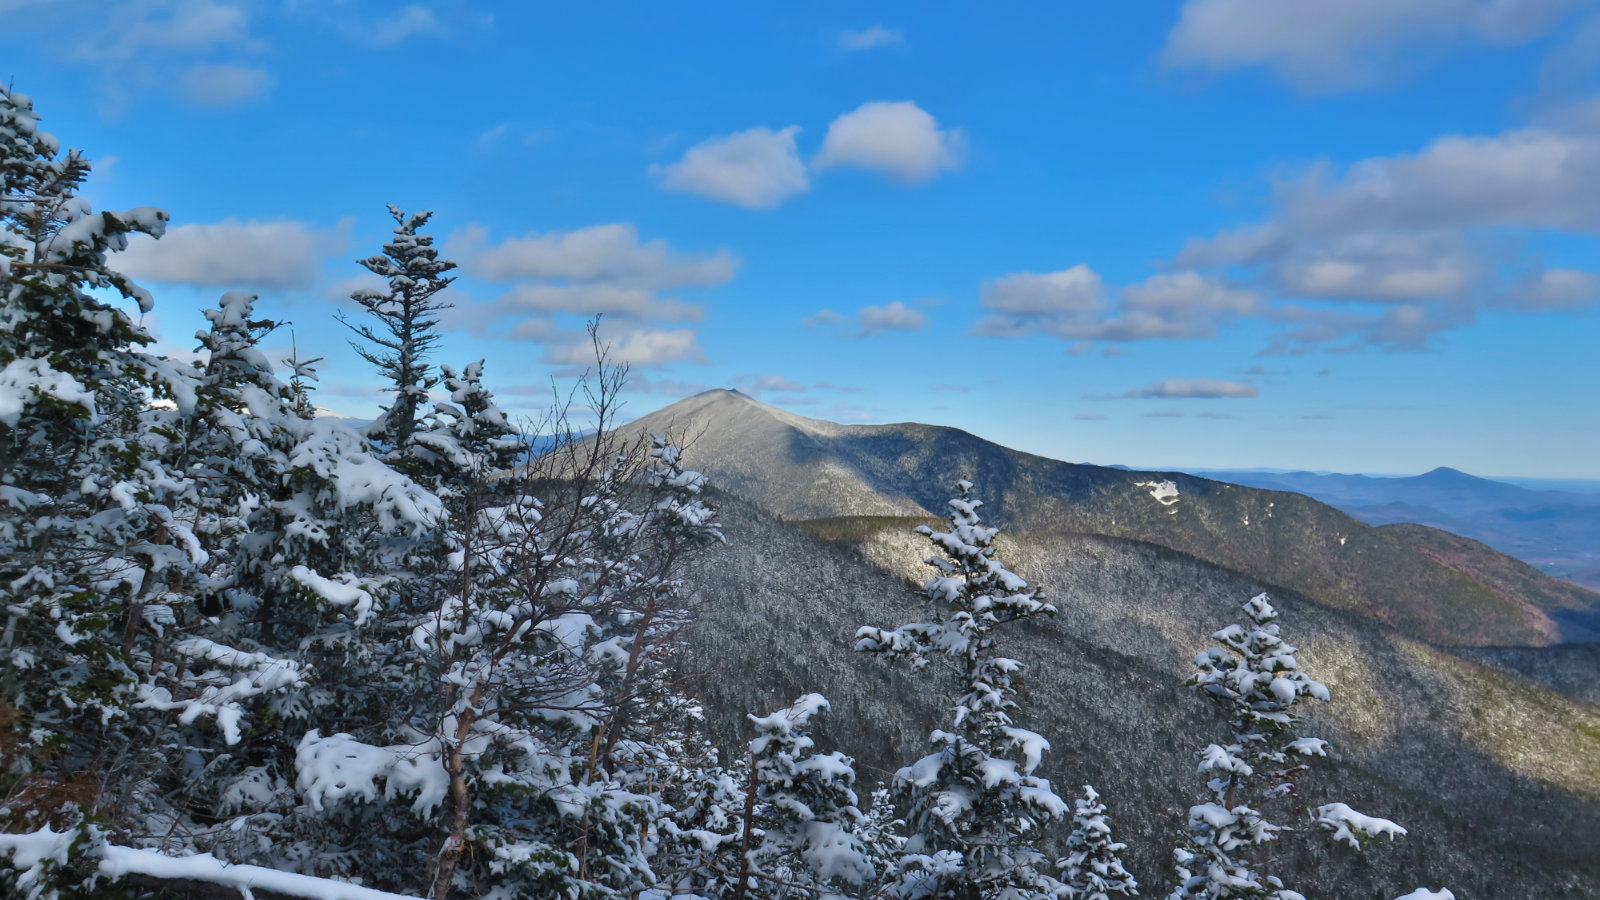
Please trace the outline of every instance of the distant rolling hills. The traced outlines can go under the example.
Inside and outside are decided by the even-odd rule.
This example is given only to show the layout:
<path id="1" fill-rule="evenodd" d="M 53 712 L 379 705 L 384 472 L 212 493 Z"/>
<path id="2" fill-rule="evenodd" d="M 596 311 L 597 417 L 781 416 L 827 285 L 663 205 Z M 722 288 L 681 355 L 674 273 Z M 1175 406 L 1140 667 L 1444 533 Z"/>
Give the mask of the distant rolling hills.
<path id="1" fill-rule="evenodd" d="M 1592 589 L 1600 589 L 1600 493 L 1531 489 L 1442 467 L 1415 477 L 1380 477 L 1302 472 L 1196 471 L 1195 475 L 1256 487 L 1302 493 L 1336 507 L 1369 524 L 1418 523 L 1473 539 L 1530 563 L 1545 572 Z"/>
<path id="2" fill-rule="evenodd" d="M 1152 473 L 1061 462 L 1005 448 L 958 429 L 917 424 L 845 425 L 797 416 L 734 391 L 712 390 L 686 399 L 626 425 L 624 430 L 676 434 L 690 445 L 689 458 L 716 483 L 787 520 L 940 515 L 954 480 L 965 476 L 977 483 L 991 521 L 1031 535 L 1095 535 L 1158 545 L 1307 596 L 1323 604 L 1378 620 L 1412 636 L 1443 645 L 1546 645 L 1590 635 L 1586 623 L 1600 612 L 1600 596 L 1530 569 L 1481 544 L 1459 545 L 1423 532 L 1378 528 L 1302 494 L 1242 486 L 1179 473 Z"/>

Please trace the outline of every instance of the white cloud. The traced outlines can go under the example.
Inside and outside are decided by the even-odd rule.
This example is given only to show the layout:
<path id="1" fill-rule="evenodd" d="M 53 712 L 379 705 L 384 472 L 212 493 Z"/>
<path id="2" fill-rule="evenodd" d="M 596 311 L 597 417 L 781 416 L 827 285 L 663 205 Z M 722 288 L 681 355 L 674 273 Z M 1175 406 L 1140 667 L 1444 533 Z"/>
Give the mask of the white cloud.
<path id="1" fill-rule="evenodd" d="M 1177 256 L 1176 265 L 1229 272 L 1255 281 L 1270 298 L 1260 313 L 1280 326 L 1267 351 L 1297 353 L 1316 345 L 1343 341 L 1339 348 L 1425 349 L 1438 334 L 1474 323 L 1478 310 L 1492 306 L 1528 313 L 1583 309 L 1595 303 L 1597 276 L 1576 269 L 1548 267 L 1524 246 L 1547 232 L 1600 233 L 1600 210 L 1586 199 L 1600 194 L 1600 133 L 1581 129 L 1531 128 L 1486 137 L 1445 136 L 1415 152 L 1369 158 L 1341 168 L 1325 163 L 1274 185 L 1270 212 L 1263 221 L 1188 242 Z M 1383 304 L 1384 310 L 1348 308 L 1350 304 Z"/>
<path id="2" fill-rule="evenodd" d="M 159 52 L 204 53 L 223 46 L 251 44 L 248 14 L 243 4 L 213 2 L 209 0 L 131 0 L 108 6 L 101 18 L 105 26 L 75 46 L 73 56 L 85 62 L 129 61 Z"/>
<path id="3" fill-rule="evenodd" d="M 958 168 L 964 151 L 964 139 L 959 129 L 942 130 L 934 117 L 910 101 L 895 102 L 868 102 L 852 112 L 841 115 L 830 124 L 819 153 L 811 162 L 814 168 L 855 167 L 884 173 L 904 183 L 913 184 L 929 181 L 943 171 Z"/>
<path id="4" fill-rule="evenodd" d="M 902 301 L 895 301 L 883 306 L 867 306 L 860 309 L 855 316 L 853 325 L 851 318 L 827 309 L 822 310 L 802 320 L 803 326 L 809 329 L 829 326 L 839 338 L 852 339 L 881 336 L 885 331 L 914 331 L 926 327 L 928 320 L 926 314 L 909 306 Z"/>
<path id="5" fill-rule="evenodd" d="M 764 392 L 787 393 L 807 393 L 807 387 L 802 383 L 781 376 L 773 375 L 756 376 L 752 375 L 742 375 L 735 380 L 744 390 L 754 395 L 758 395 Z"/>
<path id="6" fill-rule="evenodd" d="M 509 124 L 501 123 L 480 133 L 474 142 L 474 148 L 480 152 L 492 152 L 500 143 L 509 131 Z"/>
<path id="7" fill-rule="evenodd" d="M 633 366 L 653 366 L 676 362 L 705 362 L 706 358 L 693 329 L 660 329 L 645 327 L 619 328 L 603 322 L 600 329 L 600 341 L 607 349 L 608 362 Z M 549 346 L 545 359 L 550 363 L 587 367 L 595 363 L 593 347 L 586 338 Z"/>
<path id="8" fill-rule="evenodd" d="M 549 313 L 565 313 L 584 316 L 609 315 L 656 319 L 698 321 L 704 319 L 704 310 L 701 306 L 658 297 L 654 291 L 608 284 L 522 284 L 514 287 L 500 298 L 503 309 Z"/>
<path id="9" fill-rule="evenodd" d="M 1327 165 L 1279 188 L 1277 201 L 1287 219 L 1322 232 L 1366 231 L 1380 227 L 1414 229 L 1511 226 L 1600 230 L 1600 207 L 1587 200 L 1600 191 L 1600 134 L 1524 129 L 1491 137 L 1449 136 L 1438 138 L 1418 153 L 1365 159 L 1332 176 Z"/>
<path id="10" fill-rule="evenodd" d="M 885 306 L 868 306 L 861 309 L 859 315 L 861 325 L 860 336 L 865 337 L 877 336 L 886 331 L 914 331 L 925 327 L 928 323 L 928 317 L 920 311 L 908 307 L 901 301 L 894 301 Z"/>
<path id="11" fill-rule="evenodd" d="M 710 386 L 700 383 L 679 381 L 667 379 L 652 379 L 631 371 L 624 388 L 629 392 L 654 394 L 676 398 L 683 398 L 709 390 Z"/>
<path id="12" fill-rule="evenodd" d="M 622 223 L 595 226 L 567 232 L 532 233 L 488 247 L 486 230 L 474 225 L 448 240 L 445 252 L 462 262 L 463 268 L 476 277 L 500 282 L 526 280 L 602 283 L 655 290 L 720 285 L 732 279 L 739 262 L 724 249 L 711 256 L 691 256 L 675 253 L 662 239 L 641 242 L 634 225 Z"/>
<path id="13" fill-rule="evenodd" d="M 1560 310 L 1578 310 L 1594 306 L 1600 297 L 1600 278 L 1592 273 L 1569 269 L 1549 269 L 1526 272 L 1514 282 L 1506 293 L 1497 299 L 1498 304 L 1525 311 Z"/>
<path id="14" fill-rule="evenodd" d="M 1104 287 L 1100 276 L 1086 265 L 1078 264 L 1068 269 L 1042 274 L 1027 272 L 1007 275 L 984 286 L 982 302 L 985 309 L 996 312 L 1024 315 L 1042 315 L 1096 313 L 1105 308 Z"/>
<path id="15" fill-rule="evenodd" d="M 1239 398 L 1251 398 L 1259 396 L 1259 389 L 1253 385 L 1217 379 L 1169 379 L 1148 387 L 1128 392 L 1125 397 L 1133 398 L 1156 399 Z"/>
<path id="16" fill-rule="evenodd" d="M 224 107 L 242 104 L 256 99 L 268 89 L 272 82 L 270 74 L 262 68 L 232 63 L 202 64 L 192 66 L 179 77 L 178 89 L 185 102 L 198 107 Z"/>
<path id="17" fill-rule="evenodd" d="M 365 41 L 378 47 L 393 47 L 415 36 L 436 36 L 440 29 L 440 24 L 430 9 L 420 4 L 411 4 L 396 10 L 391 16 L 366 24 L 359 33 Z"/>
<path id="18" fill-rule="evenodd" d="M 1264 67 L 1304 92 L 1323 93 L 1372 86 L 1403 72 L 1418 60 L 1464 44 L 1503 46 L 1520 44 L 1546 33 L 1587 0 L 1272 0 L 1186 0 L 1162 54 L 1167 65 L 1218 70 Z"/>
<path id="19" fill-rule="evenodd" d="M 138 237 L 131 241 L 127 250 L 113 257 L 112 266 L 139 280 L 162 283 L 225 288 L 306 289 L 314 286 L 320 276 L 323 257 L 342 251 L 342 239 L 330 243 L 328 234 L 300 221 L 246 221 L 226 220 L 220 223 L 184 225 L 169 228 L 159 241 Z"/>
<path id="20" fill-rule="evenodd" d="M 1142 283 L 1124 288 L 1121 293 L 1125 308 L 1177 317 L 1206 316 L 1217 313 L 1244 315 L 1259 311 L 1261 298 L 1251 291 L 1241 289 L 1219 280 L 1191 271 L 1155 275 Z"/>
<path id="21" fill-rule="evenodd" d="M 779 131 L 761 127 L 707 140 L 690 148 L 680 161 L 666 165 L 652 165 L 649 170 L 669 190 L 691 193 L 716 201 L 751 208 L 774 208 L 793 195 L 810 191 L 809 179 L 794 142 L 799 126 L 790 126 Z"/>
<path id="22" fill-rule="evenodd" d="M 841 52 L 856 52 L 886 46 L 898 46 L 904 44 L 904 37 L 901 31 L 876 25 L 860 30 L 845 30 L 840 33 L 835 47 Z"/>

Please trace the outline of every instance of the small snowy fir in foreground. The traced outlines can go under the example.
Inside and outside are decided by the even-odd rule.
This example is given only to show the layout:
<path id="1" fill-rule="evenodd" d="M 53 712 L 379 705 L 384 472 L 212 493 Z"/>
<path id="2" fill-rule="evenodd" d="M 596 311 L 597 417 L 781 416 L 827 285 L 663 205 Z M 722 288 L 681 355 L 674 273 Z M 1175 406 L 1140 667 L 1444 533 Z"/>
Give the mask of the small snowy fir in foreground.
<path id="1" fill-rule="evenodd" d="M 1056 612 L 1039 591 L 993 558 L 996 529 L 982 525 L 971 482 L 960 480 L 956 497 L 949 500 L 948 531 L 918 527 L 939 552 L 925 561 L 938 573 L 923 586 L 932 620 L 907 624 L 891 630 L 865 626 L 858 631 L 857 650 L 909 659 L 916 669 L 939 657 L 953 660 L 960 692 L 949 731 L 936 729 L 930 737 L 934 752 L 895 773 L 895 789 L 909 800 L 908 824 L 913 833 L 888 877 L 888 894 L 895 897 L 956 896 L 1025 898 L 1059 895 L 1064 886 L 1044 871 L 1049 862 L 1032 843 L 1041 825 L 1066 817 L 1068 806 L 1035 771 L 1048 744 L 1039 734 L 1013 726 L 1020 662 L 998 655 L 996 629 L 1006 623 Z"/>
<path id="2" fill-rule="evenodd" d="M 1068 855 L 1058 861 L 1059 876 L 1066 889 L 1065 896 L 1071 900 L 1108 900 L 1112 892 L 1132 897 L 1138 894 L 1136 880 L 1126 870 L 1118 854 L 1128 845 L 1113 840 L 1105 806 L 1099 800 L 1099 796 L 1092 786 L 1084 785 L 1084 795 L 1076 800 L 1072 831 L 1067 840 Z"/>
<path id="3" fill-rule="evenodd" d="M 1327 742 L 1292 734 L 1301 717 L 1294 707 L 1303 699 L 1329 700 L 1329 689 L 1300 672 L 1295 649 L 1279 638 L 1278 614 L 1262 593 L 1242 605 L 1250 626 L 1231 625 L 1212 635 L 1220 644 L 1195 656 L 1196 673 L 1186 683 L 1217 704 L 1231 722 L 1232 740 L 1226 744 L 1211 744 L 1199 752 L 1198 772 L 1207 777 L 1212 800 L 1190 808 L 1187 842 L 1175 850 L 1177 882 L 1168 900 L 1230 900 L 1234 898 L 1271 898 L 1275 900 L 1303 900 L 1301 893 L 1288 889 L 1278 877 L 1258 871 L 1261 862 L 1254 850 L 1292 829 L 1268 821 L 1261 809 L 1295 794 L 1294 780 L 1310 758 L 1327 756 Z M 1338 802 L 1320 807 L 1316 822 L 1353 846 L 1376 835 L 1405 834 L 1404 829 L 1388 820 L 1365 816 Z"/>

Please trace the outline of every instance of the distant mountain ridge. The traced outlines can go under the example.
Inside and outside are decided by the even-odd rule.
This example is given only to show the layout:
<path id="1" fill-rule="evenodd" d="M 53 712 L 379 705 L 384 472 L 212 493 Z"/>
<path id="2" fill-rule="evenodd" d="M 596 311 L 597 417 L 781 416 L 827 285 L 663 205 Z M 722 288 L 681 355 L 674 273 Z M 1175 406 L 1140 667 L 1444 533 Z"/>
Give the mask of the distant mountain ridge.
<path id="1" fill-rule="evenodd" d="M 1600 589 L 1600 494 L 1574 491 L 1535 490 L 1442 467 L 1419 476 L 1393 477 L 1286 472 L 1198 470 L 1192 474 L 1249 486 L 1302 493 L 1337 507 L 1368 524 L 1381 525 L 1410 522 L 1441 529 L 1481 542 L 1530 563 L 1545 572 L 1592 589 Z"/>
<path id="2" fill-rule="evenodd" d="M 798 416 L 730 390 L 712 390 L 690 397 L 625 426 L 623 431 L 673 433 L 689 444 L 688 458 L 718 484 L 787 519 L 940 515 L 954 480 L 966 476 L 977 483 L 991 521 L 1023 532 L 1099 535 L 1156 544 L 1304 594 L 1324 604 L 1377 619 L 1414 636 L 1446 645 L 1549 644 L 1563 640 L 1562 626 L 1549 613 L 1579 603 L 1585 613 L 1600 609 L 1600 594 L 1571 592 L 1539 573 L 1519 583 L 1517 590 L 1419 551 L 1413 544 L 1306 496 L 1222 483 L 1181 473 L 1152 473 L 1066 463 L 1012 450 L 954 428 L 918 424 L 846 425 Z M 1498 560 L 1477 570 L 1503 570 Z"/>

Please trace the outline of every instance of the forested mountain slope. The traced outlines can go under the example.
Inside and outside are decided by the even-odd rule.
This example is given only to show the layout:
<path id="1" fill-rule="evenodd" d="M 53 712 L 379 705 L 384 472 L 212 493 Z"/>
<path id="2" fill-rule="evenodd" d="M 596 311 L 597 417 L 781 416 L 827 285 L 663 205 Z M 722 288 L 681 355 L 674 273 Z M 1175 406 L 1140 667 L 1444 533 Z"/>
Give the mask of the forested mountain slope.
<path id="1" fill-rule="evenodd" d="M 1535 490 L 1442 467 L 1421 475 L 1406 477 L 1378 477 L 1337 474 L 1197 471 L 1192 474 L 1237 484 L 1306 494 L 1340 509 L 1370 524 L 1419 523 L 1477 540 L 1533 564 L 1541 570 L 1592 589 L 1600 587 L 1600 494 L 1558 490 Z"/>
<path id="2" fill-rule="evenodd" d="M 1523 580 L 1514 591 L 1501 581 L 1479 579 L 1473 572 L 1502 564 L 1453 566 L 1421 552 L 1406 541 L 1302 495 L 1242 487 L 1176 473 L 1148 473 L 1061 462 L 1011 450 L 957 429 L 916 424 L 844 425 L 801 417 L 753 400 L 737 391 L 707 391 L 639 419 L 628 430 L 684 434 L 696 465 L 718 484 L 789 520 L 852 516 L 941 515 L 949 485 L 962 476 L 979 480 L 990 521 L 1021 533 L 1086 534 L 1137 540 L 1168 547 L 1396 627 L 1409 635 L 1445 645 L 1548 644 L 1562 640 L 1560 624 L 1549 617 L 1550 609 L 1572 609 L 1570 586 L 1541 575 Z M 1600 594 L 1579 591 L 1588 610 L 1600 609 Z M 1485 547 L 1475 553 L 1500 556 Z"/>
<path id="3" fill-rule="evenodd" d="M 1300 665 L 1334 692 L 1305 730 L 1332 741 L 1334 759 L 1305 779 L 1305 801 L 1314 804 L 1331 795 L 1412 829 L 1405 839 L 1359 853 L 1318 840 L 1286 839 L 1279 851 L 1283 869 L 1324 897 L 1392 897 L 1424 883 L 1449 883 L 1461 898 L 1596 896 L 1600 875 L 1591 851 L 1600 844 L 1600 709 L 1416 641 L 1389 628 L 1290 591 L 1276 590 L 1286 639 L 1300 647 Z M 1131 867 L 1153 897 L 1161 895 L 1187 809 L 1200 795 L 1194 753 L 1226 728 L 1206 704 L 1181 686 L 1194 653 L 1211 644 L 1209 633 L 1239 618 L 1239 604 L 1267 585 L 1169 549 L 1122 539 L 1044 533 L 1001 539 L 1000 553 L 1018 573 L 1045 588 L 1062 613 L 1038 628 L 1016 632 L 1006 649 L 1028 664 L 1023 726 L 1041 731 L 1053 744 L 1042 771 L 1062 794 L 1092 782 L 1105 798 Z M 949 704 L 932 672 L 916 674 L 851 651 L 857 626 L 893 624 L 914 615 L 922 601 L 907 577 L 923 578 L 927 541 L 908 532 L 922 518 L 837 521 L 811 529 L 834 539 L 823 539 L 735 497 L 717 495 L 728 543 L 707 555 L 693 572 L 703 604 L 690 667 L 704 673 L 703 692 L 715 734 L 727 747 L 749 737 L 745 711 L 769 709 L 802 691 L 821 691 L 834 702 L 821 727 L 825 740 L 856 756 L 864 778 L 880 778 L 923 753 L 928 733 Z"/>

